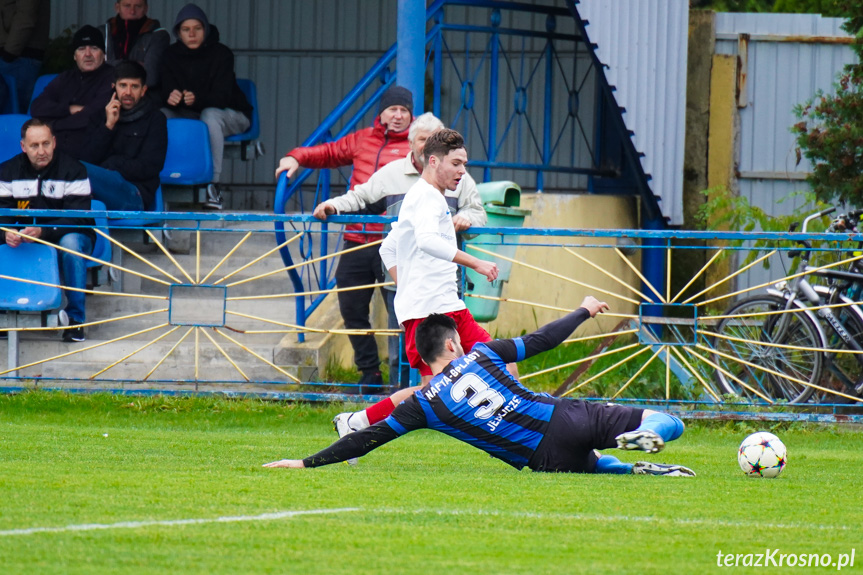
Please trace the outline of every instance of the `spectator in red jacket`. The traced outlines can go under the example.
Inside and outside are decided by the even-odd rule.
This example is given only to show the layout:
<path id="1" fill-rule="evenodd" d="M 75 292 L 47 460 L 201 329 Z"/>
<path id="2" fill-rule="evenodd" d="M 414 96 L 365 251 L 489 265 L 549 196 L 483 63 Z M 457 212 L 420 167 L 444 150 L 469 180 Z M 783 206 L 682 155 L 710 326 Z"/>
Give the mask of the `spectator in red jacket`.
<path id="1" fill-rule="evenodd" d="M 406 88 L 395 86 L 386 91 L 381 98 L 379 115 L 372 126 L 355 132 L 335 141 L 311 147 L 299 147 L 292 150 L 281 160 L 276 171 L 276 178 L 283 171 L 290 179 L 300 167 L 319 169 L 353 165 L 350 188 L 365 183 L 374 172 L 390 162 L 402 159 L 411 151 L 407 138 L 412 118 L 413 96 Z M 383 281 L 383 270 L 377 247 L 351 252 L 340 257 L 336 273 L 336 284 L 341 288 L 365 285 Z M 372 335 L 352 335 L 348 336 L 354 351 L 354 361 L 362 375 L 360 381 L 361 389 L 367 393 L 378 393 L 383 383 L 380 371 L 380 360 L 375 339 Z M 370 289 L 338 293 L 339 307 L 346 329 L 371 329 L 370 316 L 370 304 L 374 291 Z M 363 233 L 361 224 L 346 225 L 344 249 L 353 248 L 380 239 L 380 235 Z M 365 230 L 381 232 L 383 224 L 366 224 Z"/>

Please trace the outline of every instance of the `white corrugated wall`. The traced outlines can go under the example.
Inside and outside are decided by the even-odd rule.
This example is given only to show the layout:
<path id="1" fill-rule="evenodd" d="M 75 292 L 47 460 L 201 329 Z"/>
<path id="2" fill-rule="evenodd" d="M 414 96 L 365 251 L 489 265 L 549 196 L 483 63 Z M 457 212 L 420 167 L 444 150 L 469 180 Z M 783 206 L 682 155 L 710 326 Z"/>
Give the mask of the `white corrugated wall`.
<path id="1" fill-rule="evenodd" d="M 577 7 L 582 18 L 588 21 L 586 28 L 590 41 L 597 45 L 596 51 L 600 61 L 608 67 L 605 72 L 610 85 L 614 86 L 617 104 L 626 110 L 622 117 L 631 132 L 636 150 L 643 155 L 641 161 L 645 173 L 650 176 L 649 184 L 653 193 L 661 198 L 660 207 L 671 225 L 681 225 L 683 221 L 683 204 L 682 200 L 685 127 L 688 26 L 689 2 L 684 0 L 580 0 Z"/>

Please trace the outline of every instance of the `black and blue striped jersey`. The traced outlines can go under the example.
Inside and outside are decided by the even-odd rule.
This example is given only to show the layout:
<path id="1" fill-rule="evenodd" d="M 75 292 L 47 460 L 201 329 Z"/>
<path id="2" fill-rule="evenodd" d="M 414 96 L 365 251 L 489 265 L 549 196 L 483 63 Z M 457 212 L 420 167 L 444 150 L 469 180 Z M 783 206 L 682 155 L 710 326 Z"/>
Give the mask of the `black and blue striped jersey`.
<path id="1" fill-rule="evenodd" d="M 427 384 L 398 406 L 387 419 L 368 428 L 345 436 L 328 448 L 303 460 L 307 467 L 315 467 L 360 456 L 389 441 L 416 429 L 433 429 L 470 444 L 519 469 L 528 466 L 544 438 L 554 411 L 561 400 L 526 388 L 506 370 L 506 364 L 518 361 L 556 347 L 590 315 L 583 307 L 523 337 L 476 344 L 469 353 L 451 362 Z"/>
<path id="2" fill-rule="evenodd" d="M 505 364 L 524 359 L 525 347 L 523 338 L 476 344 L 470 353 L 449 364 L 446 369 L 415 394 L 414 401 L 406 402 L 405 409 L 395 411 L 385 422 L 400 436 L 411 430 L 424 418 L 421 427 L 427 427 L 468 443 L 518 468 L 526 466 L 542 440 L 558 400 L 544 394 L 535 393 L 526 388 L 506 370 Z M 414 404 L 421 410 L 423 417 L 406 417 L 408 408 L 416 411 Z M 515 348 L 515 358 L 510 359 L 509 348 Z"/>

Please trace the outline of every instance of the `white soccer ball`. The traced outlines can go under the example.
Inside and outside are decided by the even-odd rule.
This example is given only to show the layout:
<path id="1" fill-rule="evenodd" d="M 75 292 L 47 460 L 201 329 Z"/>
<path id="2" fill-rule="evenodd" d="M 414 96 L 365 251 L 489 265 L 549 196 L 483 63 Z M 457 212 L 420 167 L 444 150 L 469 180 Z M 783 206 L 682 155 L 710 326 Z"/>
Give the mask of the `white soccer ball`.
<path id="1" fill-rule="evenodd" d="M 753 477 L 776 478 L 787 464 L 787 456 L 786 447 L 778 437 L 768 432 L 756 432 L 745 438 L 738 449 L 738 462 L 745 475 Z"/>

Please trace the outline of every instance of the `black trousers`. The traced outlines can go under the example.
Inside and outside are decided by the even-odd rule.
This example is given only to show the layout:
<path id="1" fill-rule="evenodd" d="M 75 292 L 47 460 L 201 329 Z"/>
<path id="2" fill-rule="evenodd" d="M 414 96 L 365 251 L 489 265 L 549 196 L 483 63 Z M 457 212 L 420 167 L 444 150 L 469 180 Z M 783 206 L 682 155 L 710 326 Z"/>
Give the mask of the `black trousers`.
<path id="1" fill-rule="evenodd" d="M 372 284 L 383 281 L 383 269 L 377 245 L 340 256 L 335 276 L 338 287 L 343 288 Z M 374 289 L 338 292 L 339 307 L 346 329 L 371 329 L 370 316 L 370 303 L 374 293 Z M 380 364 L 377 344 L 373 335 L 348 335 L 354 354 L 354 360 L 358 370 L 362 372 L 374 372 L 379 370 Z M 355 242 L 344 241 L 344 250 L 363 245 Z"/>

